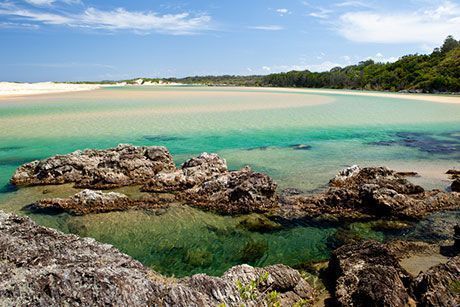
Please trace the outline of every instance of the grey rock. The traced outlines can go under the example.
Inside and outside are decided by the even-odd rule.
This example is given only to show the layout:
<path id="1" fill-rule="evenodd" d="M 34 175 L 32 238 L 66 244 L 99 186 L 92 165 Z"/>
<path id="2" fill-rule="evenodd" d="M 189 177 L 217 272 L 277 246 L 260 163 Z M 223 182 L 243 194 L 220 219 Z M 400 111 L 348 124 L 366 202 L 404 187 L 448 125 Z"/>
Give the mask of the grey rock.
<path id="1" fill-rule="evenodd" d="M 180 169 L 170 173 L 159 173 L 156 175 L 144 185 L 142 189 L 145 191 L 156 192 L 179 191 L 192 188 L 210 179 L 214 176 L 221 174 L 228 171 L 226 161 L 215 154 L 203 153 L 199 156 L 191 159 L 185 162 Z"/>
<path id="2" fill-rule="evenodd" d="M 109 245 L 99 243 L 89 238 L 80 238 L 74 235 L 66 235 L 58 231 L 39 226 L 29 219 L 0 211 L 0 289 L 0 305 L 11 306 L 99 306 L 104 305 L 127 306 L 216 306 L 222 303 L 231 306 L 245 304 L 249 306 L 269 306 L 265 296 L 269 291 L 278 291 L 281 305 L 291 305 L 302 300 L 313 300 L 316 292 L 302 277 L 298 271 L 283 265 L 276 265 L 265 268 L 256 268 L 246 265 L 242 265 L 231 268 L 221 277 L 213 277 L 201 274 L 181 279 L 167 278 L 148 269 L 138 262 Z M 255 298 L 246 299 L 242 297 L 237 285 L 238 280 L 243 286 L 259 279 L 254 290 Z M 267 279 L 260 280 L 266 274 Z"/>
<path id="3" fill-rule="evenodd" d="M 112 188 L 117 187 L 144 183 L 158 173 L 163 172 L 170 172 L 176 170 L 171 155 L 165 147 L 138 147 L 130 145 L 120 145 L 115 148 L 103 150 L 93 150 L 77 151 L 67 155 L 59 155 L 44 160 L 28 163 L 18 168 L 11 179 L 11 183 L 18 186 L 75 183 L 75 187 L 102 189 Z"/>

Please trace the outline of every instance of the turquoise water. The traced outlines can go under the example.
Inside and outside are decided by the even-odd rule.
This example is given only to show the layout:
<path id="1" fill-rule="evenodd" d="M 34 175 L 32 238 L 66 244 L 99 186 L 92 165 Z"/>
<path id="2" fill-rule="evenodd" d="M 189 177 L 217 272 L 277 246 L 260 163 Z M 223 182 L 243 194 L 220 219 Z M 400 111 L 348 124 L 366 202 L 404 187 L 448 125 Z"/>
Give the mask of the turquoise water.
<path id="1" fill-rule="evenodd" d="M 187 87 L 133 87 L 105 89 L 89 92 L 40 96 L 0 100 L 0 188 L 0 206 L 9 211 L 20 212 L 21 207 L 38 198 L 44 197 L 39 189 L 24 189 L 13 192 L 7 184 L 16 167 L 29 161 L 84 148 L 106 148 L 122 143 L 141 145 L 166 145 L 179 163 L 204 151 L 216 152 L 226 159 L 231 168 L 239 168 L 247 164 L 259 171 L 266 172 L 278 182 L 280 188 L 295 187 L 307 192 L 321 189 L 338 170 L 350 164 L 371 165 L 385 165 L 402 170 L 416 170 L 423 175 L 415 181 L 429 188 L 446 188 L 449 182 L 444 173 L 447 169 L 460 166 L 460 105 L 380 97 L 369 97 L 334 94 L 308 94 L 295 92 L 242 89 Z M 324 259 L 328 254 L 327 240 L 336 229 L 309 225 L 298 225 L 267 233 L 260 233 L 237 228 L 238 220 L 230 217 L 220 217 L 188 208 L 176 208 L 160 215 L 137 212 L 115 213 L 82 217 L 31 215 L 40 223 L 66 231 L 94 237 L 102 241 L 113 244 L 134 257 L 166 274 L 183 275 L 200 272 L 218 274 L 230 266 L 242 262 L 249 262 L 259 265 L 281 262 L 293 265 L 306 261 Z M 55 195 L 69 195 L 75 191 L 59 188 Z M 311 145 L 310 150 L 296 150 L 295 144 Z"/>

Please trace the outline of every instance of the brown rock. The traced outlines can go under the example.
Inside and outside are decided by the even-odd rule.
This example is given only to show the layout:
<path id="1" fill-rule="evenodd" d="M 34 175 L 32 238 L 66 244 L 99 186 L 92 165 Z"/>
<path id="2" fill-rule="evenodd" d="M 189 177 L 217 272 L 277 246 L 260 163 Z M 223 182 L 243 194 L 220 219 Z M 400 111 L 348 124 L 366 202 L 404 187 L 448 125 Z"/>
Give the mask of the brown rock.
<path id="1" fill-rule="evenodd" d="M 460 178 L 456 178 L 456 180 L 455 178 L 451 185 L 451 191 L 454 192 L 460 192 Z"/>
<path id="2" fill-rule="evenodd" d="M 196 187 L 185 191 L 182 197 L 189 203 L 195 206 L 206 209 L 228 214 L 232 214 L 249 213 L 254 212 L 259 213 L 264 212 L 277 206 L 276 183 L 268 176 L 264 174 L 253 172 L 248 166 L 239 171 L 226 172 L 216 176 Z"/>
<path id="3" fill-rule="evenodd" d="M 405 286 L 410 280 L 410 276 L 399 264 L 395 256 L 382 244 L 372 241 L 366 241 L 343 246 L 334 251 L 331 257 L 328 269 L 335 278 L 335 298 L 339 306 L 406 306 L 409 302 L 410 298 L 407 290 Z"/>
<path id="4" fill-rule="evenodd" d="M 378 218 L 385 217 L 408 219 L 421 219 L 431 212 L 456 209 L 460 208 L 460 195 L 453 193 L 447 193 L 435 190 L 431 191 L 426 191 L 421 187 L 413 184 L 393 171 L 383 167 L 370 167 L 361 169 L 357 166 L 353 166 L 342 171 L 330 181 L 330 186 L 325 192 L 310 196 L 283 196 L 281 214 L 286 217 L 316 217 L 333 216 L 340 219 Z"/>
<path id="5" fill-rule="evenodd" d="M 422 273 L 417 276 L 412 284 L 411 288 L 414 296 L 420 304 L 420 306 L 460 306 L 460 256 L 456 256 L 445 264 L 441 264 L 431 268 L 426 272 Z"/>

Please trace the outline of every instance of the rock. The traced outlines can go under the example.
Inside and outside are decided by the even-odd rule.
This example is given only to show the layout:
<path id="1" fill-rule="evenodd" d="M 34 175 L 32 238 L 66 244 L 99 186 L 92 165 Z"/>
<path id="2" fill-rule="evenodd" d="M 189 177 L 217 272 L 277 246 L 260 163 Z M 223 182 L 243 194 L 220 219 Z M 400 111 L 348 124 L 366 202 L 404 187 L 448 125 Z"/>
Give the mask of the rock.
<path id="1" fill-rule="evenodd" d="M 412 227 L 411 225 L 407 223 L 402 221 L 390 220 L 380 220 L 371 223 L 371 228 L 376 231 L 386 231 L 384 232 L 399 231 L 406 230 Z"/>
<path id="2" fill-rule="evenodd" d="M 405 177 L 416 177 L 420 176 L 417 172 L 407 171 L 405 172 L 396 172 L 397 177 L 398 176 Z"/>
<path id="3" fill-rule="evenodd" d="M 460 175 L 460 170 L 458 169 L 451 169 L 447 171 L 446 174 L 451 175 Z"/>
<path id="4" fill-rule="evenodd" d="M 447 193 L 435 190 L 426 192 L 422 187 L 413 184 L 397 173 L 384 167 L 374 167 L 360 168 L 356 165 L 343 170 L 329 182 L 329 187 L 325 192 L 310 196 L 283 196 L 282 201 L 281 215 L 288 218 L 334 216 L 344 220 L 350 220 L 389 217 L 397 219 L 420 219 L 432 212 L 444 210 L 451 210 L 460 208 L 460 195 L 453 193 Z"/>
<path id="5" fill-rule="evenodd" d="M 453 247 L 456 252 L 457 250 L 457 253 L 460 253 L 460 224 L 459 224 L 454 227 L 454 245 Z"/>
<path id="6" fill-rule="evenodd" d="M 426 272 L 419 274 L 412 283 L 411 288 L 413 294 L 421 306 L 460 306 L 460 256 L 456 256 L 445 264 L 441 264 L 431 268 Z"/>
<path id="7" fill-rule="evenodd" d="M 342 182 L 359 173 L 361 169 L 360 168 L 358 165 L 353 165 L 351 166 L 346 168 L 340 171 L 339 172 L 330 182 L 330 183 L 333 182 L 335 183 Z"/>
<path id="8" fill-rule="evenodd" d="M 303 144 L 293 144 L 295 145 L 290 145 L 289 147 L 295 150 L 309 150 L 313 147 L 311 145 Z"/>
<path id="9" fill-rule="evenodd" d="M 275 192 L 277 185 L 269 176 L 261 173 L 253 172 L 248 166 L 239 171 L 226 172 L 216 176 L 191 189 L 184 191 L 182 198 L 192 205 L 214 211 L 227 214 L 262 213 L 276 206 L 278 198 Z"/>
<path id="10" fill-rule="evenodd" d="M 121 253 L 110 245 L 98 243 L 93 239 L 67 235 L 51 229 L 39 226 L 27 218 L 0 212 L 0 303 L 6 306 L 45 306 L 78 305 L 159 306 L 216 306 L 223 303 L 228 306 L 253 305 L 269 306 L 267 295 L 272 291 L 278 291 L 277 300 L 283 306 L 314 299 L 315 291 L 302 277 L 298 271 L 283 265 L 276 265 L 258 269 L 247 265 L 236 266 L 230 269 L 221 277 L 213 277 L 201 274 L 182 279 L 167 278 L 150 270 L 128 256 Z M 245 297 L 249 283 L 256 286 L 250 290 L 250 298 Z"/>
<path id="11" fill-rule="evenodd" d="M 264 232 L 266 232 L 276 230 L 281 228 L 282 226 L 280 224 L 273 221 L 266 217 L 266 216 L 258 214 L 249 214 L 251 215 L 244 216 L 238 224 L 238 226 L 239 226 L 249 231 Z"/>
<path id="12" fill-rule="evenodd" d="M 93 150 L 77 151 L 67 155 L 59 155 L 44 160 L 31 162 L 23 165 L 16 170 L 11 180 L 12 184 L 19 186 L 75 183 L 75 187 L 101 189 L 105 189 L 129 185 L 142 184 L 160 172 L 170 172 L 176 170 L 172 158 L 166 147 L 138 147 L 130 145 L 120 145 L 115 148 L 103 150 Z"/>
<path id="13" fill-rule="evenodd" d="M 410 276 L 399 264 L 396 258 L 383 244 L 372 241 L 366 241 L 343 246 L 333 252 L 330 260 L 328 269 L 336 281 L 334 294 L 339 306 L 405 306 L 409 303 L 410 299 L 406 286 L 410 280 Z"/>
<path id="14" fill-rule="evenodd" d="M 460 192 L 460 178 L 457 178 L 452 182 L 451 187 L 451 191 L 454 192 Z"/>
<path id="15" fill-rule="evenodd" d="M 81 239 L 74 235 L 65 235 L 57 231 L 37 225 L 29 219 L 0 212 L 0 275 L 0 300 L 2 305 L 9 306 L 17 306 L 32 305 L 36 306 L 71 305 L 103 305 L 109 303 L 115 305 L 131 305 L 136 306 L 153 304 L 154 298 L 152 294 L 154 284 L 149 280 L 149 271 L 138 262 L 121 253 L 110 245 L 97 243 L 94 239 L 87 238 Z"/>
<path id="16" fill-rule="evenodd" d="M 46 199 L 38 201 L 25 207 L 25 209 L 36 213 L 56 214 L 64 212 L 75 215 L 80 215 L 100 213 L 116 211 L 124 211 L 130 209 L 158 209 L 162 207 L 160 199 L 152 197 L 149 199 L 144 198 L 139 200 L 131 200 L 124 194 L 112 192 L 106 193 L 86 189 L 68 198 L 64 198 Z"/>
<path id="17" fill-rule="evenodd" d="M 187 161 L 182 165 L 181 169 L 171 173 L 159 173 L 156 175 L 143 186 L 142 191 L 157 192 L 177 191 L 189 189 L 203 183 L 205 181 L 209 180 L 214 176 L 224 173 L 228 171 L 226 161 L 215 154 L 202 153 L 200 156 L 191 159 Z"/>

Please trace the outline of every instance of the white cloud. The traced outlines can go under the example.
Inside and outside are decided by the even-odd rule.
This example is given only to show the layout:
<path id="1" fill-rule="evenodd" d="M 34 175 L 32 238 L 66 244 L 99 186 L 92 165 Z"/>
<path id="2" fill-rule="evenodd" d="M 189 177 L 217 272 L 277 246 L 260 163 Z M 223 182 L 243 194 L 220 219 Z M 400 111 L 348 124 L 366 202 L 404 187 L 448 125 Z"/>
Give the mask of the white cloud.
<path id="1" fill-rule="evenodd" d="M 321 8 L 317 8 L 319 9 L 315 12 L 310 13 L 309 16 L 322 19 L 327 19 L 333 11 L 328 9 Z"/>
<path id="2" fill-rule="evenodd" d="M 413 12 L 384 13 L 365 11 L 346 13 L 340 17 L 339 28 L 339 33 L 349 40 L 357 42 L 376 43 L 416 43 L 432 45 L 438 45 L 446 36 L 451 34 L 460 38 L 460 6 L 450 1 L 446 1 L 437 7 L 420 10 Z"/>
<path id="3" fill-rule="evenodd" d="M 284 29 L 284 27 L 277 25 L 261 25 L 257 26 L 251 26 L 247 28 L 252 29 L 259 30 L 270 31 L 279 31 Z"/>
<path id="4" fill-rule="evenodd" d="M 54 4 L 56 2 L 62 2 L 68 4 L 80 4 L 81 2 L 81 0 L 26 0 L 24 1 L 32 5 L 39 6 L 50 6 Z"/>
<path id="5" fill-rule="evenodd" d="M 39 29 L 39 26 L 34 24 L 24 23 L 6 22 L 0 22 L 0 29 L 11 29 L 15 28 L 19 29 L 33 29 L 31 30 Z"/>
<path id="6" fill-rule="evenodd" d="M 373 56 L 372 56 L 365 58 L 368 60 L 370 59 L 374 61 L 374 62 L 383 63 L 388 63 L 388 62 L 392 63 L 397 61 L 398 59 L 398 57 L 386 57 L 381 53 L 380 52 Z"/>
<path id="7" fill-rule="evenodd" d="M 16 19 L 23 19 L 29 22 L 33 22 L 45 24 L 62 25 L 73 27 L 77 27 L 106 30 L 129 30 L 144 34 L 154 32 L 178 35 L 193 34 L 201 31 L 210 29 L 211 17 L 205 14 L 193 16 L 189 13 L 169 14 L 161 15 L 150 11 L 146 12 L 128 11 L 122 8 L 109 11 L 99 10 L 91 7 L 86 9 L 81 13 L 75 14 L 51 13 L 40 10 L 35 10 L 23 9 L 8 3 L 0 3 L 0 15 L 7 16 L 12 16 Z"/>
<path id="8" fill-rule="evenodd" d="M 335 6 L 340 7 L 364 7 L 368 8 L 372 7 L 372 5 L 359 1 L 355 1 L 351 0 L 349 1 L 345 1 L 338 3 L 335 4 Z"/>
<path id="9" fill-rule="evenodd" d="M 279 65 L 267 66 L 263 66 L 262 69 L 264 72 L 273 73 L 286 72 L 295 70 L 296 71 L 303 71 L 308 70 L 314 72 L 321 72 L 328 71 L 333 68 L 338 66 L 342 67 L 346 65 L 344 65 L 340 64 L 329 61 L 324 61 L 324 62 L 316 64 L 289 65 Z"/>
<path id="10" fill-rule="evenodd" d="M 33 5 L 42 6 L 48 6 L 52 5 L 55 1 L 56 0 L 24 0 L 28 3 Z"/>
<path id="11" fill-rule="evenodd" d="M 287 15 L 285 14 L 290 14 L 291 12 L 286 8 L 278 8 L 280 9 L 276 9 L 276 12 L 282 16 Z"/>

